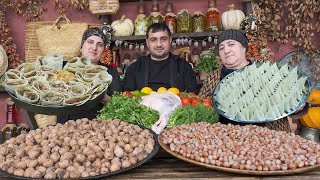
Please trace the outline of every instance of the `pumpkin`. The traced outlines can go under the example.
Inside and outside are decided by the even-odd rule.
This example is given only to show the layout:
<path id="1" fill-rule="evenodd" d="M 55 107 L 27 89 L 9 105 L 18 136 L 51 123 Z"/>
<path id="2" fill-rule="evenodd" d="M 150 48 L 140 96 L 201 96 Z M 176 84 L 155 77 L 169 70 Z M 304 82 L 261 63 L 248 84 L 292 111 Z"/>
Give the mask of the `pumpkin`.
<path id="1" fill-rule="evenodd" d="M 320 90 L 312 90 L 308 99 L 307 102 L 311 104 L 312 105 L 320 105 Z"/>
<path id="2" fill-rule="evenodd" d="M 134 25 L 132 21 L 124 16 L 126 15 L 123 15 L 120 20 L 116 20 L 111 23 L 111 26 L 114 30 L 114 35 L 117 36 L 129 36 L 133 34 L 134 30 Z"/>
<path id="3" fill-rule="evenodd" d="M 241 25 L 240 25 L 242 21 L 245 17 L 244 13 L 240 10 L 235 10 L 234 7 L 235 7 L 234 4 L 230 4 L 232 5 L 229 5 L 229 10 L 222 13 L 221 18 L 223 27 L 225 30 L 228 29 L 241 29 Z"/>
<path id="4" fill-rule="evenodd" d="M 300 121 L 302 125 L 307 126 L 313 128 L 320 128 L 320 107 L 310 107 L 308 113 L 305 115 L 301 117 Z"/>

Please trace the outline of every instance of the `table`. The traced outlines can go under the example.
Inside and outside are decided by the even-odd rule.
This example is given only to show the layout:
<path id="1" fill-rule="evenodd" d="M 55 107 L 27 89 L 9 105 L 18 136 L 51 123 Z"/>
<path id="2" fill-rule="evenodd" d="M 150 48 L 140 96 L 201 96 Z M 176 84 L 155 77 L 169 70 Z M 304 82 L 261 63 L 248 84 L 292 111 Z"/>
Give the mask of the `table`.
<path id="1" fill-rule="evenodd" d="M 167 153 L 161 148 L 160 149 L 156 156 L 154 157 L 148 162 L 136 168 L 126 172 L 112 176 L 104 178 L 102 179 L 128 179 L 132 180 L 149 179 L 192 179 L 196 180 L 207 179 L 215 179 L 244 180 L 261 179 L 265 180 L 278 179 L 284 180 L 301 179 L 320 179 L 320 168 L 313 171 L 297 174 L 282 176 L 254 176 L 223 172 L 210 169 L 194 165 L 175 158 Z M 5 177 L 4 175 L 0 175 L 0 180 L 14 180 L 11 178 Z"/>

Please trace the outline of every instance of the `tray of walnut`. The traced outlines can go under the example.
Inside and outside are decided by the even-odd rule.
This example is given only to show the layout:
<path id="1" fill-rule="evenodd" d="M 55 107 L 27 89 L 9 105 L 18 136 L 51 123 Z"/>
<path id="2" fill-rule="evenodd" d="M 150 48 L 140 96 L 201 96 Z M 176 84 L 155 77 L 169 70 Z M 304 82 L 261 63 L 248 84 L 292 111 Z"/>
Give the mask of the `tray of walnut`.
<path id="1" fill-rule="evenodd" d="M 97 179 L 117 174 L 128 171 L 141 165 L 149 160 L 157 153 L 159 146 L 155 133 L 147 128 L 134 124 L 118 120 L 97 120 L 79 119 L 75 121 L 70 120 L 64 124 L 58 124 L 54 126 L 50 126 L 40 129 L 33 130 L 26 134 L 22 134 L 14 138 L 9 139 L 4 143 L 0 145 L 0 173 L 6 176 L 19 179 Z"/>
<path id="2" fill-rule="evenodd" d="M 281 131 L 273 131 L 264 127 L 260 127 L 255 125 L 237 126 L 230 124 L 226 125 L 218 123 L 212 124 L 204 122 L 187 125 L 182 125 L 163 131 L 158 137 L 159 144 L 165 150 L 172 155 L 184 161 L 211 169 L 234 173 L 256 175 L 285 175 L 305 172 L 320 168 L 320 145 L 315 142 L 302 138 L 299 136 Z"/>

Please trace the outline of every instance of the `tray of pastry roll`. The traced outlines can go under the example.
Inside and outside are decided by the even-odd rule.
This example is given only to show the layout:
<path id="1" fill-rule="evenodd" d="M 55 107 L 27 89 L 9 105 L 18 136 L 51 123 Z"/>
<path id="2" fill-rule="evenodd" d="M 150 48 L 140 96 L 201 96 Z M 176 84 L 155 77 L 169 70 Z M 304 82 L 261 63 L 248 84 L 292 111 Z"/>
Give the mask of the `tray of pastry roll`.
<path id="1" fill-rule="evenodd" d="M 245 123 L 263 123 L 277 120 L 295 112 L 305 104 L 310 94 L 311 88 L 311 84 L 309 79 L 306 74 L 301 71 L 296 67 L 291 66 L 286 63 L 279 64 L 267 61 L 263 63 L 254 63 L 241 69 L 235 71 L 227 76 L 219 82 L 212 95 L 213 104 L 216 110 L 223 116 L 233 121 Z"/>
<path id="2" fill-rule="evenodd" d="M 76 57 L 67 62 L 63 69 L 57 68 L 41 63 L 40 61 L 23 63 L 14 69 L 11 69 L 6 72 L 4 76 L 5 77 L 4 86 L 9 95 L 18 106 L 28 111 L 37 113 L 52 114 L 65 114 L 76 113 L 93 108 L 100 103 L 112 81 L 112 76 L 107 72 L 107 68 L 103 66 L 91 64 L 90 58 L 82 57 Z"/>

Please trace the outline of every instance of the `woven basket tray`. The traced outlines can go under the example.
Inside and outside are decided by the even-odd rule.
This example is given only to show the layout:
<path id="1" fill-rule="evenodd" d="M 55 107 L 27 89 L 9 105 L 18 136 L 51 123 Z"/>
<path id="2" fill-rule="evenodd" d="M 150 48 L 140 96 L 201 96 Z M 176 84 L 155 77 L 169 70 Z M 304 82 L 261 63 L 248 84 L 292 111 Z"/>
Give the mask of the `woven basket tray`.
<path id="1" fill-rule="evenodd" d="M 25 28 L 25 58 L 26 62 L 32 62 L 36 61 L 37 56 L 42 56 L 39 46 L 36 33 L 36 29 L 40 28 L 47 25 L 51 25 L 55 22 L 53 21 L 39 21 L 37 22 L 27 22 Z M 89 22 L 89 28 L 98 27 L 102 26 L 99 24 L 90 24 Z M 63 24 L 66 22 L 62 22 L 59 24 Z"/>

